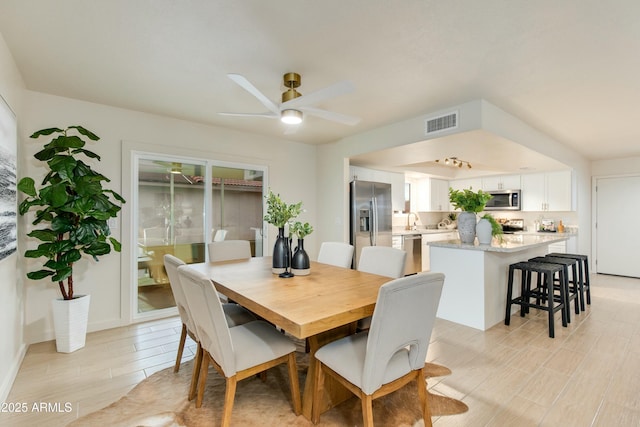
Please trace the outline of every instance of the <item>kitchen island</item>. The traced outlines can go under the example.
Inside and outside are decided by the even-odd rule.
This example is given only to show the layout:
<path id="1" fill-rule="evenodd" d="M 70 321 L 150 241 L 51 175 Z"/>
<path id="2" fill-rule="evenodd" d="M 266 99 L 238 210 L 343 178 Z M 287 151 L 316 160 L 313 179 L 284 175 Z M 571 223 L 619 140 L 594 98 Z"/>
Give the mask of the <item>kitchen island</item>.
<path id="1" fill-rule="evenodd" d="M 486 330 L 498 323 L 504 321 L 506 301 L 508 268 L 510 264 L 547 254 L 549 245 L 556 242 L 567 240 L 569 236 L 561 234 L 549 235 L 513 234 L 515 235 L 504 235 L 501 243 L 495 237 L 491 245 L 463 244 L 458 240 L 430 242 L 430 270 L 445 273 L 445 280 L 437 315 L 437 317 L 482 330 Z"/>

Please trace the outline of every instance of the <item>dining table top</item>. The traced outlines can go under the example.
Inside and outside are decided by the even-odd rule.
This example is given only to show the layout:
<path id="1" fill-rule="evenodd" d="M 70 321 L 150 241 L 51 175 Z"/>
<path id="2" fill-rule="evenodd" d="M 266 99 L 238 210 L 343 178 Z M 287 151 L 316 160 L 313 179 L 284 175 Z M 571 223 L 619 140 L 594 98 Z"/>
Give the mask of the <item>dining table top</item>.
<path id="1" fill-rule="evenodd" d="M 217 291 L 294 336 L 301 339 L 307 338 L 356 321 L 373 314 L 379 288 L 392 279 L 387 277 L 311 261 L 310 275 L 282 278 L 272 272 L 272 257 L 253 257 L 245 259 L 219 262 L 209 262 L 189 264 L 188 265 L 211 279 Z"/>

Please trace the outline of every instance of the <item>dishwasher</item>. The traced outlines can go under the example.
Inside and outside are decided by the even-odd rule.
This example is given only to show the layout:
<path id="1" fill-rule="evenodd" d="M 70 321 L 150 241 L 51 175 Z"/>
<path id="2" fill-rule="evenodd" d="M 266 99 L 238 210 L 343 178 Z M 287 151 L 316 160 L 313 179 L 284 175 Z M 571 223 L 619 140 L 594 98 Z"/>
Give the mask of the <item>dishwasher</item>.
<path id="1" fill-rule="evenodd" d="M 421 234 L 408 234 L 402 236 L 402 248 L 407 254 L 405 266 L 405 275 L 415 274 L 422 271 L 422 238 Z"/>

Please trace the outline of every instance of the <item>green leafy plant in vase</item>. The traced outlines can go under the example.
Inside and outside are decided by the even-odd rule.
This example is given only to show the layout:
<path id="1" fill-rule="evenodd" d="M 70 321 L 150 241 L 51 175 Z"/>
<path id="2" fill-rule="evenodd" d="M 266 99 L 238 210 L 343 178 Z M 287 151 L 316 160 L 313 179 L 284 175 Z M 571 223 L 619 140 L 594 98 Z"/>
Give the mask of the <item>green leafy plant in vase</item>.
<path id="1" fill-rule="evenodd" d="M 449 198 L 452 205 L 457 209 L 463 210 L 458 216 L 458 231 L 461 242 L 467 244 L 473 244 L 475 239 L 476 231 L 476 214 L 483 211 L 487 203 L 492 197 L 490 194 L 481 190 L 475 191 L 470 187 L 469 189 L 457 190 L 449 187 Z"/>
<path id="2" fill-rule="evenodd" d="M 278 229 L 278 236 L 274 246 L 272 261 L 272 272 L 275 274 L 286 275 L 281 277 L 291 277 L 286 273 L 290 265 L 290 241 L 284 236 L 285 229 L 285 225 L 289 224 L 299 215 L 302 210 L 302 202 L 292 204 L 288 204 L 281 199 L 280 195 L 270 191 L 266 197 L 267 213 L 263 216 L 264 221 L 277 227 Z"/>
<path id="3" fill-rule="evenodd" d="M 297 235 L 297 247 L 295 248 L 295 252 L 292 258 L 292 263 L 291 267 L 293 275 L 308 275 L 310 271 L 310 262 L 309 257 L 304 248 L 304 238 L 313 232 L 313 227 L 307 222 L 303 223 L 298 221 L 292 225 L 290 229 L 291 233 Z"/>

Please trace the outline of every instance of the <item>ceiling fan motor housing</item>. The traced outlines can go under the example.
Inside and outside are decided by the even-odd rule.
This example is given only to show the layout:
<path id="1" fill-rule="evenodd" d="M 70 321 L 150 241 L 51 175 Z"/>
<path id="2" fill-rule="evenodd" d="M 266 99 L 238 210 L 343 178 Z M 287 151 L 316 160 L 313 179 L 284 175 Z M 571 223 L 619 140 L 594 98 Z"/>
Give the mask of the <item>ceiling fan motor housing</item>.
<path id="1" fill-rule="evenodd" d="M 283 77 L 285 87 L 289 88 L 284 92 L 282 94 L 282 103 L 283 103 L 301 96 L 301 94 L 295 90 L 300 86 L 301 82 L 301 76 L 296 73 L 286 73 Z"/>

